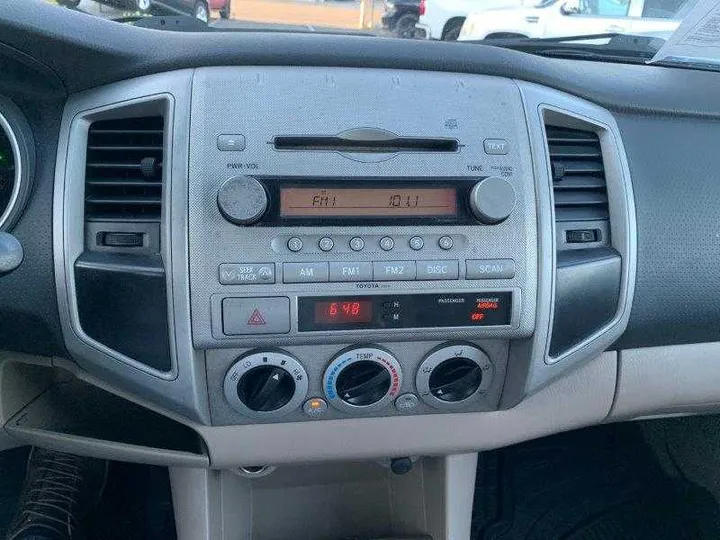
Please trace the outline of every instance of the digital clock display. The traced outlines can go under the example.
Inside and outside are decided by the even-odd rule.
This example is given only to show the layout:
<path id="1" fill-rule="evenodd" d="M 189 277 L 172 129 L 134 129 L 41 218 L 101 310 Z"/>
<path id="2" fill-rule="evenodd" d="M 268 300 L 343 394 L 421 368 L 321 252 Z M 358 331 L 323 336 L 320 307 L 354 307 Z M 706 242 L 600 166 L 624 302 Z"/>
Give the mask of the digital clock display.
<path id="1" fill-rule="evenodd" d="M 314 303 L 314 323 L 323 325 L 332 324 L 367 323 L 373 321 L 373 304 L 371 300 L 335 300 L 331 301 L 319 301 Z"/>
<path id="2" fill-rule="evenodd" d="M 295 187 L 283 186 L 280 190 L 280 216 L 301 218 L 346 217 L 378 217 L 382 218 L 405 217 L 440 217 L 457 216 L 458 212 L 457 191 L 455 187 L 435 187 L 361 188 L 307 187 Z"/>

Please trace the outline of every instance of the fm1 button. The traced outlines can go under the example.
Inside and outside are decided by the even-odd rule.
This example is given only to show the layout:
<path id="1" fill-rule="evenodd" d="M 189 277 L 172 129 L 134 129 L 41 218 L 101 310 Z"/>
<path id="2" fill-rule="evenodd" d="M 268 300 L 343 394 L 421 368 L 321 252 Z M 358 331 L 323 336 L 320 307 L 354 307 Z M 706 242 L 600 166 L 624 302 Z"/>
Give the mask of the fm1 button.
<path id="1" fill-rule="evenodd" d="M 268 297 L 266 298 L 225 298 L 222 303 L 222 313 L 223 331 L 225 335 L 281 334 L 290 332 L 290 300 L 286 297 Z"/>

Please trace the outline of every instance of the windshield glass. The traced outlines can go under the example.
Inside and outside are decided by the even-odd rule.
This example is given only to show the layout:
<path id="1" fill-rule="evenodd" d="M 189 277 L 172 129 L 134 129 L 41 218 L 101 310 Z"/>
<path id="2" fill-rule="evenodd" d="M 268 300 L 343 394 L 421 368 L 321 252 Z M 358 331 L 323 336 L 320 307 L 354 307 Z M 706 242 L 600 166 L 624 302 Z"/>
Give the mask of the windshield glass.
<path id="1" fill-rule="evenodd" d="M 581 36 L 594 36 L 588 43 L 608 45 L 611 35 L 652 37 L 653 54 L 675 32 L 685 16 L 700 0 L 46 0 L 65 8 L 127 24 L 152 27 L 159 17 L 177 17 L 183 20 L 174 22 L 173 29 L 189 31 L 239 31 L 258 30 L 318 33 L 347 33 L 412 40 L 485 42 L 502 46 L 512 45 L 512 41 L 547 40 L 572 36 L 575 44 Z M 636 47 L 648 54 L 648 42 L 643 42 Z M 626 41 L 623 45 L 626 59 L 631 48 Z"/>

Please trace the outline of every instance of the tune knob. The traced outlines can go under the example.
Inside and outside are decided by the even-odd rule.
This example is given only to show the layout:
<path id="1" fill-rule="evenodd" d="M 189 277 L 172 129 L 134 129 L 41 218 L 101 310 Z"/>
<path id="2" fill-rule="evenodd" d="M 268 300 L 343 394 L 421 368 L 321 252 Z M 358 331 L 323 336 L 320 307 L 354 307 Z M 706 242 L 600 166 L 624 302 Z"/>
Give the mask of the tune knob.
<path id="1" fill-rule="evenodd" d="M 325 371 L 323 382 L 326 397 L 331 405 L 344 412 L 357 413 L 379 409 L 389 404 L 400 393 L 401 381 L 401 369 L 397 360 L 387 351 L 378 347 L 358 347 L 343 351 L 336 356 Z"/>
<path id="2" fill-rule="evenodd" d="M 516 194 L 514 189 L 508 181 L 499 177 L 488 177 L 476 184 L 471 191 L 469 201 L 471 210 L 477 219 L 483 223 L 488 224 L 494 224 L 502 222 L 510 216 L 516 204 Z"/>
<path id="3" fill-rule="evenodd" d="M 232 223 L 239 225 L 249 225 L 258 221 L 264 214 L 268 207 L 268 197 L 264 187 L 258 180 L 250 176 L 236 176 L 225 181 L 218 191 L 217 200 L 218 207 L 223 217 Z"/>
<path id="4" fill-rule="evenodd" d="M 287 353 L 276 351 L 259 351 L 239 357 L 226 374 L 224 384 L 224 393 L 229 404 L 238 411 L 250 417 L 261 418 L 284 415 L 298 408 L 306 396 L 308 386 L 307 375 L 301 364 Z"/>
<path id="5" fill-rule="evenodd" d="M 444 409 L 461 408 L 488 389 L 492 381 L 493 371 L 493 365 L 488 356 L 480 349 L 473 345 L 465 343 L 458 343 L 441 346 L 428 354 L 421 364 L 416 375 L 416 386 L 421 399 L 435 408 Z"/>

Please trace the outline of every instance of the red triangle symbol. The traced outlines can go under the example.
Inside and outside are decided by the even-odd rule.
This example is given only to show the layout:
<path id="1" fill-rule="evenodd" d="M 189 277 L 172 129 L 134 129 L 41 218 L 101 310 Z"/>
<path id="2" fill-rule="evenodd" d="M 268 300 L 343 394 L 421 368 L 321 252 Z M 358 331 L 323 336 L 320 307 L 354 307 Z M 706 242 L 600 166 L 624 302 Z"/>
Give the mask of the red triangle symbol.
<path id="1" fill-rule="evenodd" d="M 262 325 L 266 325 L 267 323 L 264 317 L 260 311 L 256 307 L 253 311 L 246 325 L 257 326 Z"/>

